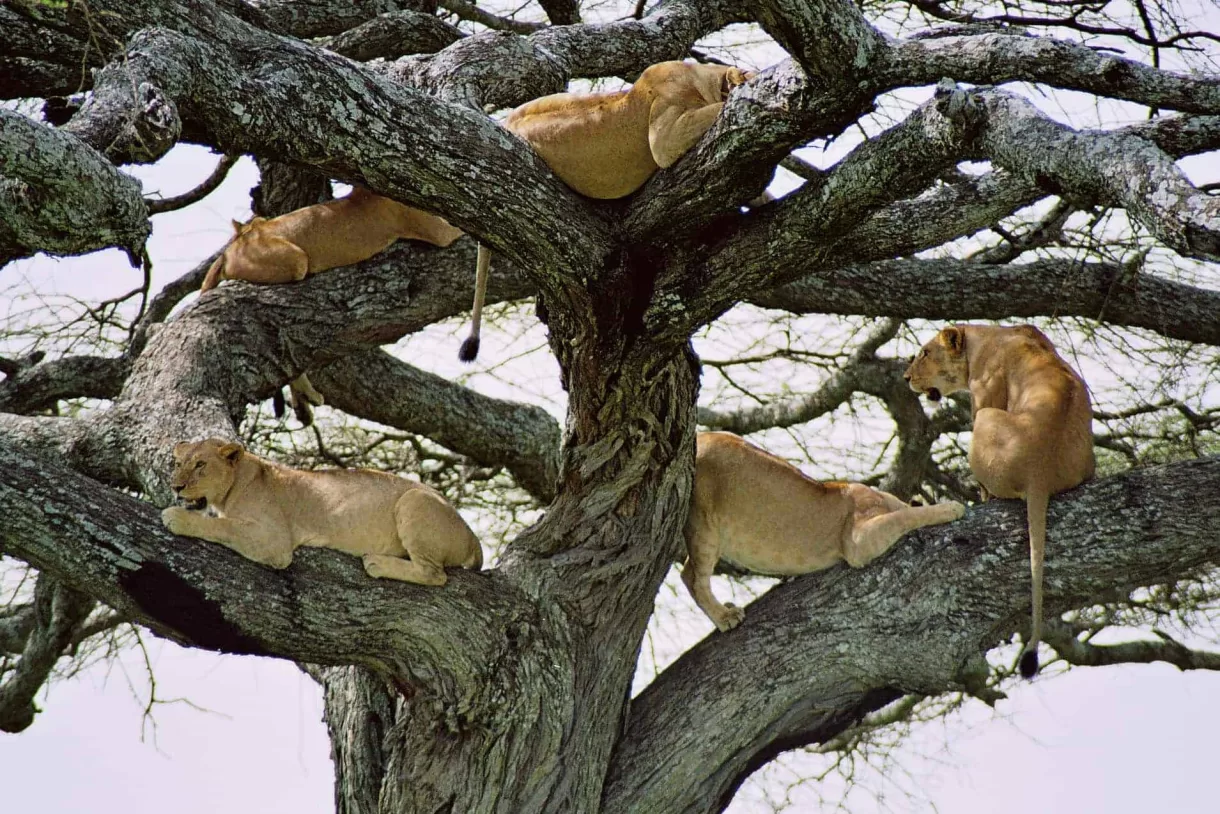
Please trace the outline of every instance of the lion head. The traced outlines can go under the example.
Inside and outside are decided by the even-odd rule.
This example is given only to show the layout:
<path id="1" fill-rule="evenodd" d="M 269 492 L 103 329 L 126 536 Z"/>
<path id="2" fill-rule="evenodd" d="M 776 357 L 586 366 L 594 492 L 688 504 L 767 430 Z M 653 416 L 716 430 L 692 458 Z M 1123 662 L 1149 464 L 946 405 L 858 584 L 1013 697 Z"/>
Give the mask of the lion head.
<path id="1" fill-rule="evenodd" d="M 174 447 L 173 453 L 176 465 L 172 478 L 172 487 L 176 495 L 185 501 L 190 508 L 202 509 L 210 503 L 220 503 L 234 485 L 237 464 L 245 450 L 240 444 L 213 438 L 198 442 L 181 442 Z"/>
<path id="2" fill-rule="evenodd" d="M 926 394 L 930 401 L 939 401 L 942 395 L 966 389 L 968 382 L 967 359 L 965 351 L 965 334 L 957 325 L 944 328 L 920 349 L 903 376 L 914 391 Z"/>

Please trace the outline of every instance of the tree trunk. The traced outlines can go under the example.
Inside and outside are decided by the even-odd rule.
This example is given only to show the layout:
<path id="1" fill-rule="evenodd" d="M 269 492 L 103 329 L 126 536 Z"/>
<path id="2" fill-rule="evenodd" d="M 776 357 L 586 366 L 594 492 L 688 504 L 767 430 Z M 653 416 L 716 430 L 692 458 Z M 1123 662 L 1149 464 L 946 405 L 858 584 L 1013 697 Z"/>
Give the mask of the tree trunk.
<path id="1" fill-rule="evenodd" d="M 598 810 L 612 752 L 621 734 L 641 641 L 662 579 L 679 551 L 693 467 L 696 364 L 688 348 L 669 349 L 646 340 L 631 305 L 640 295 L 634 288 L 650 269 L 624 265 L 599 272 L 596 297 L 573 296 L 568 303 L 597 304 L 587 320 L 551 308 L 551 341 L 568 386 L 570 403 L 557 495 L 544 520 L 518 538 L 497 576 L 514 583 L 534 604 L 532 611 L 513 618 L 484 619 L 506 643 L 500 656 L 482 675 L 471 677 L 479 689 L 472 698 L 443 699 L 413 686 L 394 687 L 362 670 L 328 669 L 320 675 L 326 690 L 326 718 L 334 747 L 339 811 L 545 812 Z"/>

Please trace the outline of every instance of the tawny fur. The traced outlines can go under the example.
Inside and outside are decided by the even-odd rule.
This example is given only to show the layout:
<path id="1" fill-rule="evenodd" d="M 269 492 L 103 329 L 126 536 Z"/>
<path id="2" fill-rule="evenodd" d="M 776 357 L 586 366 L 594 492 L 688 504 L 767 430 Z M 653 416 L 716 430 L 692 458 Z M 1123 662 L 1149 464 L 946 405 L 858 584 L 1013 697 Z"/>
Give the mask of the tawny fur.
<path id="1" fill-rule="evenodd" d="M 688 556 L 680 576 L 696 602 L 721 632 L 734 628 L 745 618 L 743 609 L 719 602 L 711 591 L 710 577 L 720 560 L 753 573 L 776 576 L 802 574 L 825 569 L 843 561 L 860 568 L 887 551 L 907 532 L 926 526 L 950 522 L 964 516 L 964 506 L 955 502 L 913 507 L 890 494 L 856 483 L 813 481 L 790 464 L 725 431 L 698 434 L 692 499 L 685 529 Z"/>
<path id="2" fill-rule="evenodd" d="M 596 199 L 618 199 L 637 191 L 658 169 L 669 167 L 696 143 L 711 126 L 732 89 L 754 76 L 735 67 L 671 61 L 648 66 L 629 90 L 587 94 L 560 93 L 536 99 L 511 111 L 503 126 L 529 143 L 561 180 L 578 193 Z M 464 361 L 473 361 L 478 350 L 481 316 L 490 259 L 489 250 L 480 244 L 471 332 L 458 355 Z"/>
<path id="3" fill-rule="evenodd" d="M 238 279 L 256 283 L 275 284 L 298 281 L 311 274 L 359 262 L 377 254 L 399 239 L 414 239 L 442 247 L 449 245 L 464 233 L 441 218 L 356 187 L 348 196 L 299 209 L 271 219 L 255 217 L 245 224 L 233 222 L 235 236 L 207 272 L 200 291 L 212 290 L 224 279 Z"/>
<path id="4" fill-rule="evenodd" d="M 175 493 L 189 502 L 207 501 L 201 511 L 174 505 L 162 511 L 163 524 L 174 533 L 219 543 L 254 561 L 276 568 L 288 568 L 295 549 L 303 546 L 326 547 L 362 556 L 365 569 L 371 576 L 428 585 L 445 585 L 445 567 L 481 568 L 482 550 L 476 537 L 452 505 L 430 487 L 386 473 L 361 469 L 305 471 L 284 467 L 247 452 L 238 444 L 209 438 L 199 442 L 182 442 L 173 449 L 176 465 L 172 482 Z"/>
<path id="5" fill-rule="evenodd" d="M 1092 412 L 1087 388 L 1081 377 L 1059 356 L 1046 336 L 1034 326 L 955 325 L 943 329 L 922 348 L 904 375 L 912 388 L 936 401 L 941 395 L 968 389 L 972 398 L 973 429 L 969 458 L 972 471 L 982 487 L 982 497 L 1021 498 L 1027 503 L 1032 585 L 1032 629 L 1020 661 L 1022 675 L 1030 678 L 1038 671 L 1037 648 L 1042 632 L 1042 592 L 1047 504 L 1050 496 L 1074 487 L 1093 476 L 1095 464 L 1091 426 Z"/>

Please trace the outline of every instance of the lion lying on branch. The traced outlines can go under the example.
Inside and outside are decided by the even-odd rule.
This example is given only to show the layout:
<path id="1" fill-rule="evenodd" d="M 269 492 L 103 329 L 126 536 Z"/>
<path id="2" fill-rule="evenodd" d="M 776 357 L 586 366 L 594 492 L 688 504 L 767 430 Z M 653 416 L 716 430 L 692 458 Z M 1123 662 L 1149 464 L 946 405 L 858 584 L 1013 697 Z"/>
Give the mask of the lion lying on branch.
<path id="1" fill-rule="evenodd" d="M 233 221 L 235 236 L 208 269 L 200 291 L 207 291 L 216 287 L 222 279 L 236 279 L 263 284 L 276 284 L 300 281 L 310 274 L 360 262 L 379 253 L 399 239 L 419 240 L 441 247 L 447 247 L 463 234 L 440 217 L 409 207 L 356 186 L 350 194 L 345 197 L 298 209 L 274 218 L 255 217 L 245 224 Z"/>
<path id="2" fill-rule="evenodd" d="M 926 526 L 950 522 L 964 516 L 965 506 L 956 502 L 914 507 L 890 494 L 856 483 L 814 481 L 789 463 L 754 446 L 733 433 L 707 432 L 698 434 L 693 492 L 685 532 L 688 555 L 680 576 L 697 604 L 722 633 L 738 626 L 744 618 L 744 610 L 718 601 L 712 592 L 710 580 L 718 561 L 752 573 L 771 576 L 797 575 L 825 569 L 845 560 L 852 567 L 862 567 L 889 550 L 907 532 Z"/>
<path id="3" fill-rule="evenodd" d="M 289 567 L 295 549 L 303 546 L 326 547 L 362 556 L 368 575 L 439 587 L 447 583 L 445 567 L 482 568 L 482 550 L 476 537 L 452 505 L 430 487 L 386 473 L 362 469 L 305 471 L 288 468 L 251 454 L 239 444 L 216 439 L 176 444 L 172 488 L 190 507 L 172 506 L 162 510 L 163 524 L 173 533 L 219 543 L 254 561 L 279 569 Z"/>
<path id="4" fill-rule="evenodd" d="M 503 123 L 507 129 L 530 144 L 564 183 L 580 194 L 597 199 L 619 199 L 639 190 L 658 169 L 669 167 L 698 142 L 718 116 L 732 89 L 755 76 L 736 67 L 669 61 L 647 67 L 630 89 L 606 93 L 559 93 L 535 99 L 511 111 Z M 490 251 L 480 243 L 476 271 L 476 286 L 470 333 L 458 352 L 461 361 L 472 362 L 479 350 L 481 316 L 490 265 Z"/>

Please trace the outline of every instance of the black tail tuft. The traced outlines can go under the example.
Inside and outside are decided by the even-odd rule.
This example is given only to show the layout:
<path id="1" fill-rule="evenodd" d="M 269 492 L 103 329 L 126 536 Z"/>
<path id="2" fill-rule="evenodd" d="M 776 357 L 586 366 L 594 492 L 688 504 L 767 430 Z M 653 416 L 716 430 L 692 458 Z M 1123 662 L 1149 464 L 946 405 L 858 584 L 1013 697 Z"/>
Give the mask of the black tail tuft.
<path id="1" fill-rule="evenodd" d="M 468 363 L 474 361 L 478 354 L 480 346 L 480 338 L 472 336 L 465 339 L 459 350 L 459 359 L 463 362 Z"/>
<path id="2" fill-rule="evenodd" d="M 1019 663 L 1019 671 L 1023 678 L 1028 679 L 1032 679 L 1037 673 L 1039 669 L 1039 661 L 1036 649 L 1031 649 L 1022 654 Z"/>
<path id="3" fill-rule="evenodd" d="M 282 419 L 285 413 L 285 401 L 281 387 L 276 389 L 272 396 L 272 402 L 273 412 L 276 419 Z"/>

